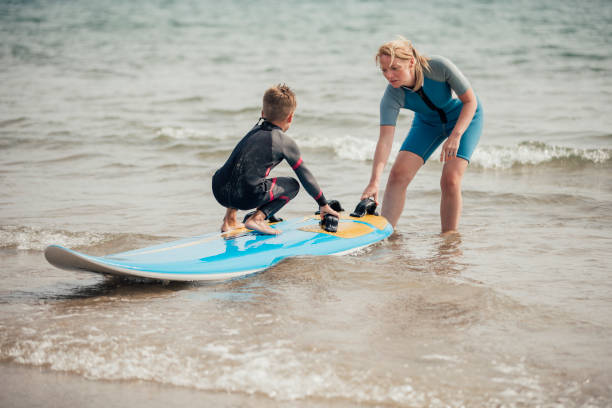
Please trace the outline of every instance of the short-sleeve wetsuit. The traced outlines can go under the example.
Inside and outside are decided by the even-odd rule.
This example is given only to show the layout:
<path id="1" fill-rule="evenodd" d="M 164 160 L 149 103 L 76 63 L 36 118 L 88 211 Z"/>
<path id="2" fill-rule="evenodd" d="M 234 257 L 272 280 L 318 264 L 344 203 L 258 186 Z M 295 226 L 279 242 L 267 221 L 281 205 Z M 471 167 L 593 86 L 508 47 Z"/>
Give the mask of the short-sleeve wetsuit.
<path id="1" fill-rule="evenodd" d="M 410 109 L 415 112 L 411 128 L 400 149 L 410 151 L 422 157 L 425 162 L 440 144 L 450 135 L 458 119 L 463 103 L 452 95 L 452 90 L 457 95 L 461 95 L 471 88 L 469 81 L 450 60 L 440 56 L 432 56 L 428 61 L 430 68 L 424 71 L 424 82 L 422 88 L 416 92 L 407 87 L 394 88 L 388 84 L 380 104 L 380 126 L 386 125 L 395 126 L 400 108 Z M 469 161 L 482 133 L 483 121 L 483 113 L 481 103 L 477 97 L 478 107 L 471 122 L 461 138 L 457 156 Z"/>
<path id="2" fill-rule="evenodd" d="M 313 197 L 319 206 L 325 206 L 327 202 L 313 175 L 304 164 L 297 144 L 277 126 L 267 121 L 263 121 L 246 134 L 234 149 L 225 164 L 214 174 L 212 182 L 213 193 L 218 202 L 225 207 L 246 210 L 257 208 L 263 212 L 267 218 L 274 214 L 298 194 L 300 186 L 294 178 L 286 177 L 266 178 L 272 169 L 283 160 L 287 161 L 308 193 Z"/>

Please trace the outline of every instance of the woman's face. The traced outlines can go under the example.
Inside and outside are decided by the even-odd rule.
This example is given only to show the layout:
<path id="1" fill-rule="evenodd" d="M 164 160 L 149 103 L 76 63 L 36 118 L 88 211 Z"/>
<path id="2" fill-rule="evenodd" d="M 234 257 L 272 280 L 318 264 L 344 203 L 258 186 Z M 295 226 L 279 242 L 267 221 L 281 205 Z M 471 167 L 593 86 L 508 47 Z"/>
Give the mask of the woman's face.
<path id="1" fill-rule="evenodd" d="M 384 76 L 394 88 L 398 88 L 402 86 L 411 87 L 415 86 L 414 65 L 414 59 L 408 60 L 404 60 L 395 58 L 391 64 L 391 57 L 387 55 L 381 55 L 379 59 L 381 70 Z"/>

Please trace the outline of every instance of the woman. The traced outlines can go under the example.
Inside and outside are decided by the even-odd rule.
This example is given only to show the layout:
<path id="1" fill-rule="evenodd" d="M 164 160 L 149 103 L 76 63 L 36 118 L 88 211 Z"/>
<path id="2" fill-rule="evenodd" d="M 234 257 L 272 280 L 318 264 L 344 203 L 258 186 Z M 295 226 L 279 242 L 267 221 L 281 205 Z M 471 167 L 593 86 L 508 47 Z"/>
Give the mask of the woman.
<path id="1" fill-rule="evenodd" d="M 408 40 L 402 38 L 381 45 L 375 59 L 389 83 L 380 103 L 380 134 L 375 153 L 370 182 L 362 194 L 362 199 L 371 197 L 378 201 L 379 180 L 390 155 L 399 108 L 409 109 L 415 112 L 411 128 L 401 147 L 388 179 L 382 205 L 382 213 L 395 228 L 404 206 L 407 187 L 418 171 L 437 147 L 443 143 L 440 158 L 444 163 L 440 182 L 442 194 L 440 209 L 442 233 L 457 231 L 462 205 L 461 184 L 464 173 L 482 132 L 483 116 L 479 101 L 466 78 L 450 60 L 439 56 L 425 57 L 419 54 Z M 453 97 L 452 91 L 458 95 L 458 99 Z"/>

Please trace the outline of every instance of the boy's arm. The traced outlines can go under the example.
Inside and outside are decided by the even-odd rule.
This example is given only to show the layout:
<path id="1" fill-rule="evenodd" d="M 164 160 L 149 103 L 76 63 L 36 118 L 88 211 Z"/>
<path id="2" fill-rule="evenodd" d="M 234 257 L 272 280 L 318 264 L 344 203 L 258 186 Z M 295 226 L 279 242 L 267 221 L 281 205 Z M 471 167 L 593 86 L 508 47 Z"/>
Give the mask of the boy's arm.
<path id="1" fill-rule="evenodd" d="M 294 140 L 286 135 L 282 135 L 281 139 L 283 155 L 296 174 L 300 182 L 309 194 L 313 197 L 320 207 L 326 206 L 327 201 L 313 174 L 310 171 L 305 165 L 303 161 L 298 147 Z"/>

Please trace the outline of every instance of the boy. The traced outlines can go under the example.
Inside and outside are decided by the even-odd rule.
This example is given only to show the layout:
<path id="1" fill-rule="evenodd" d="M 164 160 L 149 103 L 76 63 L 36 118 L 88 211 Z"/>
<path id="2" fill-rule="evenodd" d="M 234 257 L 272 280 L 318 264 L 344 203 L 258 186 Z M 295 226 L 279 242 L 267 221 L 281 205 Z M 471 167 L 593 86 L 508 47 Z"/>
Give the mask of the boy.
<path id="1" fill-rule="evenodd" d="M 285 159 L 292 168 L 305 189 L 315 200 L 320 207 L 321 218 L 328 214 L 338 217 L 338 213 L 331 209 L 326 200 L 314 177 L 304 164 L 297 145 L 285 132 L 290 128 L 296 106 L 295 93 L 285 84 L 272 87 L 266 91 L 263 98 L 262 123 L 258 123 L 237 145 L 224 165 L 214 174 L 212 182 L 213 193 L 218 202 L 227 209 L 221 229 L 224 232 L 243 226 L 261 233 L 273 235 L 282 232 L 269 226 L 267 221 L 286 204 L 297 195 L 300 185 L 296 179 L 289 177 L 279 177 L 266 179 L 272 169 Z M 248 210 L 255 208 L 256 212 L 248 215 L 243 224 L 237 221 L 237 210 Z"/>

